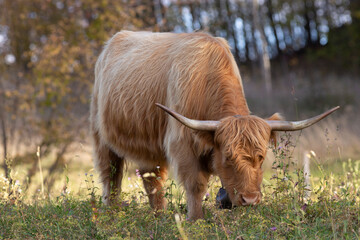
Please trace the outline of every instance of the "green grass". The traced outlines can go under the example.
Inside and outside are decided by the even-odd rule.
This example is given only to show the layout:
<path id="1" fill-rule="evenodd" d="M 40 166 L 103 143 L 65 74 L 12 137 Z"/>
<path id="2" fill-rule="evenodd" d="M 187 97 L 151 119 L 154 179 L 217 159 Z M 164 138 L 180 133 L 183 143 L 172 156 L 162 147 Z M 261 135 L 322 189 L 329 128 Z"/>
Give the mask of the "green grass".
<path id="1" fill-rule="evenodd" d="M 65 192 L 56 197 L 43 199 L 40 193 L 30 201 L 26 201 L 22 193 L 14 194 L 0 200 L 0 239 L 138 239 L 257 239 L 352 239 L 358 239 L 360 234 L 359 229 L 360 222 L 359 191 L 353 184 L 359 181 L 359 176 L 350 184 L 345 185 L 343 181 L 356 172 L 347 171 L 337 175 L 334 181 L 329 177 L 321 179 L 315 187 L 312 198 L 306 202 L 301 199 L 299 184 L 294 187 L 290 179 L 286 180 L 272 179 L 271 184 L 263 188 L 264 196 L 263 202 L 259 206 L 245 207 L 240 207 L 230 210 L 219 210 L 214 205 L 216 192 L 219 186 L 218 178 L 212 178 L 209 196 L 203 203 L 205 216 L 204 220 L 194 222 L 186 220 L 186 208 L 182 190 L 172 181 L 168 180 L 167 191 L 168 209 L 156 217 L 150 208 L 140 185 L 140 180 L 135 177 L 126 180 L 129 189 L 125 189 L 117 205 L 113 207 L 107 207 L 102 204 L 96 188 L 90 179 L 87 183 L 87 194 L 78 195 Z M 177 223 L 175 219 L 176 214 L 181 218 Z"/>
<path id="2" fill-rule="evenodd" d="M 140 178 L 134 175 L 126 176 L 123 182 L 123 191 L 117 204 L 111 207 L 104 206 L 101 201 L 99 186 L 96 182 L 97 176 L 88 168 L 86 173 L 75 167 L 68 167 L 52 193 L 29 190 L 26 186 L 26 180 L 15 181 L 21 176 L 21 171 L 12 171 L 13 179 L 12 183 L 0 176 L 0 239 L 359 239 L 360 233 L 360 161 L 346 160 L 323 166 L 319 165 L 315 155 L 311 157 L 311 197 L 306 199 L 303 172 L 294 162 L 291 156 L 292 148 L 285 138 L 285 144 L 289 148 L 278 148 L 275 152 L 276 160 L 271 169 L 266 170 L 262 189 L 263 201 L 258 206 L 240 207 L 229 210 L 216 209 L 215 202 L 216 194 L 221 184 L 217 177 L 210 178 L 208 194 L 203 203 L 204 219 L 193 222 L 186 220 L 186 201 L 183 188 L 170 179 L 165 184 L 168 208 L 156 217 L 150 207 Z M 38 182 L 34 185 L 39 186 Z"/>
<path id="3" fill-rule="evenodd" d="M 128 206 L 121 206 L 109 208 L 105 207 L 98 202 L 87 199 L 82 200 L 72 196 L 68 196 L 52 201 L 44 200 L 38 201 L 34 204 L 27 204 L 19 202 L 11 204 L 5 203 L 0 203 L 0 235 L 2 239 L 107 239 L 111 238 L 118 239 L 176 239 L 186 236 L 190 239 L 247 239 L 290 239 L 294 238 L 301 239 L 317 238 L 324 239 L 358 239 L 359 235 L 360 214 L 359 201 L 353 198 L 325 199 L 314 202 L 309 202 L 307 206 L 289 198 L 272 199 L 267 197 L 260 206 L 248 207 L 241 207 L 231 210 L 218 210 L 213 205 L 213 200 L 204 203 L 205 219 L 194 222 L 185 220 L 186 216 L 186 211 L 178 206 L 170 208 L 156 217 L 153 212 L 147 204 L 131 201 Z M 181 221 L 177 224 L 174 215 L 179 214 Z M 183 231 L 184 236 L 179 233 Z"/>

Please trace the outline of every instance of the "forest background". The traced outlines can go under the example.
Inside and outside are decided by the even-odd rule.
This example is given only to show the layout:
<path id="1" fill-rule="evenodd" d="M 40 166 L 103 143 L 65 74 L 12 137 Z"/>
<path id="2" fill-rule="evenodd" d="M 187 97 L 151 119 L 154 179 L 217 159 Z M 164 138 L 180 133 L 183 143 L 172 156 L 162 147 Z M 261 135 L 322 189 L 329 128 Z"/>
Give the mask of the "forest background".
<path id="1" fill-rule="evenodd" d="M 43 160 L 45 192 L 51 192 L 57 179 L 73 165 L 80 164 L 85 172 L 92 168 L 88 118 L 90 98 L 94 79 L 94 64 L 105 42 L 115 33 L 124 29 L 133 30 L 185 32 L 202 31 L 226 38 L 229 42 L 243 78 L 246 96 L 252 113 L 264 117 L 278 111 L 290 120 L 295 120 L 316 114 L 340 104 L 341 109 L 316 127 L 300 133 L 295 155 L 301 158 L 304 151 L 311 150 L 329 160 L 339 161 L 351 157 L 355 158 L 360 156 L 359 96 L 360 92 L 360 2 L 353 0 L 197 0 L 190 1 L 182 0 L 61 0 L 0 0 L 0 153 L 1 175 L 10 178 L 10 170 L 19 166 L 23 167 L 18 176 L 30 186 L 39 168 L 39 155 Z"/>

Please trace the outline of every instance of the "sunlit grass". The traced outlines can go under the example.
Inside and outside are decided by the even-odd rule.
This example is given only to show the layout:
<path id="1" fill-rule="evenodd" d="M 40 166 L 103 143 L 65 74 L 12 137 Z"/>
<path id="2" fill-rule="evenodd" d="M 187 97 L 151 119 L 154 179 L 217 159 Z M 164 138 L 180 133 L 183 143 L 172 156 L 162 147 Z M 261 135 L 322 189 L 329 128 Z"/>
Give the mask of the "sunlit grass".
<path id="1" fill-rule="evenodd" d="M 309 154 L 311 165 L 310 187 L 305 187 L 302 164 L 292 156 L 296 141 L 286 134 L 281 136 L 279 144 L 276 149 L 272 149 L 275 159 L 270 168 L 266 169 L 262 188 L 263 200 L 260 205 L 248 207 L 239 207 L 229 210 L 216 209 L 215 198 L 221 184 L 218 177 L 210 177 L 208 190 L 203 202 L 204 219 L 195 222 L 186 220 L 186 201 L 184 189 L 172 178 L 166 179 L 165 194 L 168 204 L 167 209 L 156 216 L 150 207 L 142 183 L 141 177 L 137 175 L 135 166 L 129 166 L 123 181 L 123 191 L 117 203 L 111 207 L 103 206 L 101 199 L 101 187 L 96 173 L 90 164 L 78 163 L 74 162 L 63 171 L 53 189 L 49 192 L 45 189 L 44 197 L 39 187 L 41 178 L 37 175 L 30 187 L 26 184 L 25 170 L 20 168 L 11 169 L 12 182 L 0 174 L 0 239 L 124 239 L 294 239 L 358 239 L 360 235 L 360 160 L 342 159 L 324 165 L 314 151 Z M 308 199 L 305 194 L 309 189 L 311 194 Z M 49 160 L 43 159 L 45 166 Z"/>
<path id="2" fill-rule="evenodd" d="M 92 184 L 92 177 L 88 176 L 89 182 L 84 184 L 89 187 L 79 196 L 75 193 L 66 191 L 51 199 L 41 199 L 28 204 L 21 201 L 21 191 L 16 200 L 3 199 L 0 204 L 0 231 L 2 238 L 71 239 L 77 238 L 98 239 L 106 239 L 112 237 L 134 239 L 171 239 L 178 238 L 185 239 L 184 235 L 189 239 L 233 239 L 237 237 L 258 239 L 259 238 L 277 239 L 288 238 L 309 238 L 318 237 L 323 239 L 338 238 L 356 239 L 359 235 L 360 212 L 359 203 L 359 195 L 349 188 L 344 188 L 341 181 L 349 174 L 345 173 L 332 182 L 332 193 L 329 187 L 330 182 L 324 184 L 319 192 L 319 184 L 313 189 L 318 189 L 313 198 L 305 203 L 295 198 L 296 190 L 286 188 L 279 184 L 266 187 L 267 191 L 261 204 L 253 207 L 240 207 L 230 210 L 219 210 L 214 205 L 216 192 L 219 186 L 216 179 L 212 179 L 214 186 L 210 186 L 209 195 L 204 202 L 205 219 L 194 222 L 186 221 L 186 208 L 182 190 L 171 179 L 167 183 L 167 198 L 169 202 L 168 209 L 156 218 L 147 202 L 145 194 L 136 176 L 126 180 L 129 185 L 121 196 L 118 203 L 113 207 L 107 207 L 102 204 L 96 188 Z M 280 187 L 284 191 L 273 196 L 269 193 Z M 92 195 L 93 190 L 96 194 Z"/>

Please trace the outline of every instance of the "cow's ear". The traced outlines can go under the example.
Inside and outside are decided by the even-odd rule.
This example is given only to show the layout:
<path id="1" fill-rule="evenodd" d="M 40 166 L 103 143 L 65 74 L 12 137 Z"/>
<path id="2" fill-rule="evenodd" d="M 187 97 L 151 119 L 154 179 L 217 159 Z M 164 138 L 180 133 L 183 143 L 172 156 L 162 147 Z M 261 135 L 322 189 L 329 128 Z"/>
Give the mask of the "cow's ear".
<path id="1" fill-rule="evenodd" d="M 270 141 L 275 147 L 276 149 L 277 145 L 277 135 L 276 131 L 272 131 L 270 137 Z M 281 114 L 277 113 L 274 114 L 268 118 L 266 119 L 269 120 L 273 120 L 275 121 L 280 120 L 284 120 L 283 116 Z"/>

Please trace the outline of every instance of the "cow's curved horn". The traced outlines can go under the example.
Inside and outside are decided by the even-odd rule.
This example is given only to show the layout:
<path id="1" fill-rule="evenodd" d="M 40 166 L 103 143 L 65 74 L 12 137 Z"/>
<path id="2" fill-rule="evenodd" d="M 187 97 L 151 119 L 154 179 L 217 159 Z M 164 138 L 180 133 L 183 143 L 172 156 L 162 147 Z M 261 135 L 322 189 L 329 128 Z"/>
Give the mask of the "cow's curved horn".
<path id="1" fill-rule="evenodd" d="M 294 131 L 303 129 L 312 125 L 319 121 L 327 116 L 340 108 L 340 106 L 337 106 L 325 112 L 324 113 L 309 119 L 304 120 L 300 121 L 283 121 L 269 120 L 265 120 L 270 126 L 273 132 L 274 131 Z"/>
<path id="2" fill-rule="evenodd" d="M 218 125 L 221 122 L 217 121 L 211 121 L 195 120 L 187 118 L 180 114 L 158 103 L 155 103 L 156 105 L 172 116 L 184 125 L 192 129 L 197 130 L 210 131 L 214 131 L 216 130 Z"/>

